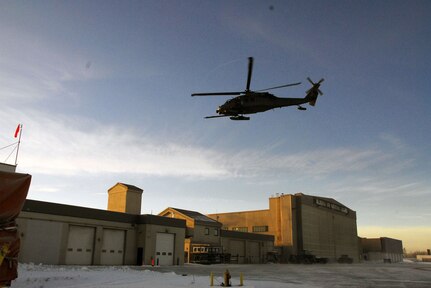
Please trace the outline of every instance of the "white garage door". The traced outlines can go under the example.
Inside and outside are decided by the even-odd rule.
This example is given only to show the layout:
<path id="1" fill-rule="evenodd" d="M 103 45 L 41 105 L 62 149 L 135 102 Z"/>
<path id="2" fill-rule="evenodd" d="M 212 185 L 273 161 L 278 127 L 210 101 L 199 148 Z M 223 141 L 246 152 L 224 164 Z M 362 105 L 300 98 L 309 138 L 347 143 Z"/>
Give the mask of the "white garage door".
<path id="1" fill-rule="evenodd" d="M 249 253 L 248 254 L 248 263 L 251 264 L 255 264 L 260 263 L 260 247 L 259 242 L 255 242 L 249 241 L 251 242 L 248 242 Z"/>
<path id="2" fill-rule="evenodd" d="M 90 227 L 78 226 L 70 225 L 69 228 L 68 241 L 66 255 L 65 264 L 84 265 L 91 265 L 93 258 L 94 243 L 95 227 Z"/>
<path id="3" fill-rule="evenodd" d="M 125 232 L 124 230 L 104 229 L 103 232 L 102 248 L 101 255 L 101 265 L 123 265 L 124 254 Z"/>
<path id="4" fill-rule="evenodd" d="M 164 233 L 157 233 L 156 236 L 156 264 L 159 265 L 173 265 L 174 257 L 174 234 Z"/>
<path id="5" fill-rule="evenodd" d="M 244 241 L 238 240 L 231 240 L 229 244 L 230 248 L 231 260 L 235 262 L 237 258 L 238 264 L 242 264 L 244 263 L 245 245 Z"/>

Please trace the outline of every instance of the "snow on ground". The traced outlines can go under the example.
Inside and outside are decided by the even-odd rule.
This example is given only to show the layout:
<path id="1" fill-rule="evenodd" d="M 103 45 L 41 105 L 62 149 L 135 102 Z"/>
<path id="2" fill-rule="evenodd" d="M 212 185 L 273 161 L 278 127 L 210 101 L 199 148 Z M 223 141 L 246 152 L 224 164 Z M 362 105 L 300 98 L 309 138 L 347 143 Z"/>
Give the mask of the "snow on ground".
<path id="1" fill-rule="evenodd" d="M 178 275 L 173 272 L 159 272 L 147 270 L 137 270 L 132 267 L 122 266 L 103 267 L 99 266 L 54 266 L 27 264 L 19 264 L 19 277 L 13 282 L 11 287 L 16 288 L 43 288 L 74 287 L 109 288 L 113 287 L 142 288 L 153 288 L 210 287 L 210 276 Z M 267 281 L 247 281 L 243 287 L 286 287 L 286 284 Z M 221 274 L 219 277 L 214 277 L 214 286 L 220 286 L 223 281 Z M 239 277 L 232 279 L 232 284 L 239 286 Z M 307 288 L 310 286 L 301 285 L 289 286 L 290 287 Z"/>
<path id="2" fill-rule="evenodd" d="M 388 264 L 378 263 L 307 265 L 279 264 L 233 265 L 192 265 L 155 267 L 147 266 L 143 267 L 135 266 L 61 266 L 26 264 L 19 264 L 19 278 L 12 282 L 12 288 L 51 288 L 66 287 L 111 288 L 115 287 L 136 288 L 157 288 L 210 287 L 210 272 L 215 273 L 214 285 L 219 287 L 223 281 L 222 274 L 228 268 L 232 275 L 232 285 L 239 286 L 239 272 L 244 274 L 244 287 L 270 287 L 279 288 L 284 287 L 299 288 L 322 287 L 410 287 L 414 288 L 431 287 L 431 265 L 407 261 L 407 263 Z"/>

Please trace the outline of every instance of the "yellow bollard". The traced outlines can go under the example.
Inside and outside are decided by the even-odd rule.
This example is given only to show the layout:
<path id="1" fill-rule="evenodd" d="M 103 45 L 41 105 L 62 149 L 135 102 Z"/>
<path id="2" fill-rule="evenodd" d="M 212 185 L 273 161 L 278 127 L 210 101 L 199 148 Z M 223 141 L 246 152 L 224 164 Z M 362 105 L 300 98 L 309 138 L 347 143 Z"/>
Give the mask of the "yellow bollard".
<path id="1" fill-rule="evenodd" d="M 213 287 L 214 285 L 214 275 L 212 271 L 210 274 L 210 286 Z"/>
<path id="2" fill-rule="evenodd" d="M 240 276 L 240 282 L 239 286 L 243 286 L 243 274 L 241 271 Z"/>

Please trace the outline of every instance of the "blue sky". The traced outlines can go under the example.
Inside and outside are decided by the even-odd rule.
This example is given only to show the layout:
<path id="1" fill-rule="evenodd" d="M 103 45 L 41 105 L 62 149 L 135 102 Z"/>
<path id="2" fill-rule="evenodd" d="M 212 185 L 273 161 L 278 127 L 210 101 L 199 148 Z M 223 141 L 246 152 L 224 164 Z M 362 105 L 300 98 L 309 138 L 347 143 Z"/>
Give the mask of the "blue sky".
<path id="1" fill-rule="evenodd" d="M 34 175 L 28 198 L 67 204 L 106 209 L 108 189 L 119 181 L 144 188 L 142 212 L 155 214 L 170 206 L 210 213 L 268 208 L 268 197 L 277 193 L 293 194 L 298 192 L 334 198 L 357 212 L 359 235 L 364 236 L 405 237 L 405 247 L 413 249 L 428 249 L 431 237 L 430 122 L 431 52 L 431 4 L 426 1 L 29 1 L 0 1 L 0 147 L 14 143 L 13 134 L 18 123 L 24 125 L 17 171 Z M 250 116 L 252 121 L 231 121 L 227 119 L 206 119 L 227 97 L 190 97 L 195 92 L 244 90 L 246 85 L 247 59 L 252 55 L 255 60 L 251 89 L 257 89 L 300 81 L 303 85 L 273 91 L 276 96 L 302 98 L 310 87 L 306 76 L 316 81 L 323 77 L 322 92 L 316 106 L 300 112 L 293 106 Z M 4 161 L 11 151 L 3 148 L 0 152 L 0 161 Z M 407 238 L 412 233 L 419 236 L 414 239 Z"/>

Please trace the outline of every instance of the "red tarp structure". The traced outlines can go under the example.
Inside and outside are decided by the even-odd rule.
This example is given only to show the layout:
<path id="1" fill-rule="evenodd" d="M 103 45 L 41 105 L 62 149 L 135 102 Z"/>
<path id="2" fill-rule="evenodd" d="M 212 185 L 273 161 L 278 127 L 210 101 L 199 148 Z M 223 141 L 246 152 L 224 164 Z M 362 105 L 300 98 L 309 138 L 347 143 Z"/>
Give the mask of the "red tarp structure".
<path id="1" fill-rule="evenodd" d="M 18 255 L 20 243 L 15 220 L 21 211 L 25 201 L 31 181 L 31 175 L 26 174 L 3 172 L 0 171 L 0 287 L 4 285 L 9 285 L 12 280 L 16 279 L 17 275 Z"/>

